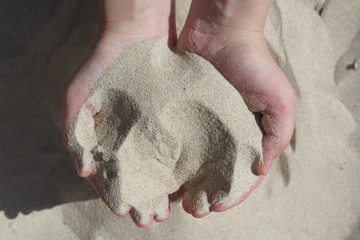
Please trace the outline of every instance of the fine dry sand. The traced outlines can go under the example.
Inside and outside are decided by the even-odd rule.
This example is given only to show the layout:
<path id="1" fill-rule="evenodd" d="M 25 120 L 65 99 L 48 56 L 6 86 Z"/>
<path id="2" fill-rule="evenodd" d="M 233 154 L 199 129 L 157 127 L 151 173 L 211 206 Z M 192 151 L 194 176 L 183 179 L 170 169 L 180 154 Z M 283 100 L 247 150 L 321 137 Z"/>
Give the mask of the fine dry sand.
<path id="1" fill-rule="evenodd" d="M 118 215 L 125 216 L 128 212 L 143 225 L 147 225 L 152 215 L 160 221 L 168 216 L 168 195 L 180 191 L 184 193 L 183 207 L 195 216 L 205 216 L 214 208 L 228 208 L 237 204 L 245 193 L 254 185 L 258 178 L 252 171 L 253 164 L 262 161 L 262 135 L 254 116 L 247 108 L 241 97 L 236 90 L 211 64 L 195 54 L 173 52 L 167 45 L 167 39 L 144 41 L 128 49 L 105 73 L 98 81 L 89 98 L 84 104 L 71 128 L 68 141 L 73 151 L 78 156 L 85 171 L 94 171 L 89 178 L 100 195 L 110 208 Z"/>
<path id="2" fill-rule="evenodd" d="M 120 218 L 114 215 L 80 178 L 75 178 L 75 169 L 69 167 L 71 157 L 67 154 L 59 141 L 53 140 L 60 138 L 60 90 L 65 86 L 64 79 L 69 79 L 85 57 L 91 46 L 88 39 L 94 39 L 94 4 L 86 7 L 82 1 L 64 0 L 56 10 L 42 10 L 50 16 L 34 24 L 39 24 L 42 30 L 37 32 L 29 25 L 26 29 L 35 33 L 22 41 L 16 32 L 22 33 L 24 28 L 14 26 L 13 33 L 18 52 L 8 49 L 6 56 L 1 56 L 1 112 L 0 142 L 1 164 L 0 207 L 1 239 L 97 239 L 267 239 L 330 239 L 353 240 L 360 239 L 360 180 L 359 176 L 360 127 L 360 72 L 356 65 L 360 59 L 360 2 L 356 0 L 274 0 L 266 27 L 266 37 L 274 58 L 286 73 L 297 92 L 296 131 L 290 146 L 274 164 L 273 168 L 260 187 L 242 204 L 223 213 L 213 213 L 202 219 L 196 219 L 184 212 L 180 202 L 173 203 L 169 220 L 163 223 L 154 223 L 150 228 L 140 229 L 135 226 L 130 218 Z M 177 1 L 180 26 L 190 1 Z M 31 46 L 24 50 L 20 51 L 22 46 Z M 77 16 L 86 20 L 81 21 Z"/>

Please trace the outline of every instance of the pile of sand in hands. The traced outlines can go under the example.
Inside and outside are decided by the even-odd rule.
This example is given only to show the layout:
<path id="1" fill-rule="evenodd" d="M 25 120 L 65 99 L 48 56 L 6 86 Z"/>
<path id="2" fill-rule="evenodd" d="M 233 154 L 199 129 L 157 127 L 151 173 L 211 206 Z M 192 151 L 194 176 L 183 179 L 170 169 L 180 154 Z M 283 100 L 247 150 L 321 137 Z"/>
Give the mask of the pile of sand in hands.
<path id="1" fill-rule="evenodd" d="M 248 110 L 240 95 L 211 64 L 194 54 L 172 52 L 167 45 L 165 40 L 150 40 L 129 48 L 103 75 L 87 100 L 82 107 L 68 134 L 68 142 L 72 151 L 77 155 L 84 169 L 92 172 L 88 177 L 105 203 L 119 216 L 130 214 L 138 226 L 148 226 L 153 220 L 162 221 L 169 217 L 169 194 L 179 191 L 183 193 L 183 208 L 196 217 L 202 217 L 213 211 L 223 211 L 234 206 L 243 200 L 244 195 L 254 184 L 258 178 L 252 171 L 253 162 L 262 161 L 261 132 L 252 113 Z"/>

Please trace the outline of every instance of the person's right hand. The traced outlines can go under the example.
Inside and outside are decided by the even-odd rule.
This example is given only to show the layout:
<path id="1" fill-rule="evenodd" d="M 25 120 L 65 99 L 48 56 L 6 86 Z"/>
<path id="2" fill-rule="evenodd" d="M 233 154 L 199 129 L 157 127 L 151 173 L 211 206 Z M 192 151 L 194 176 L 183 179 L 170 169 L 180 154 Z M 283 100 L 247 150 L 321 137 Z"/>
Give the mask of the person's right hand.
<path id="1" fill-rule="evenodd" d="M 132 0 L 102 0 L 101 3 L 100 13 L 99 32 L 97 41 L 92 51 L 87 59 L 79 69 L 69 84 L 65 92 L 63 111 L 63 134 L 65 138 L 73 121 L 87 98 L 96 82 L 106 69 L 118 58 L 119 58 L 125 49 L 137 43 L 150 39 L 168 37 L 169 41 L 173 41 L 175 33 L 170 31 L 169 20 L 172 13 L 171 8 L 171 2 L 167 0 L 156 1 Z M 79 176 L 87 177 L 93 172 L 93 167 L 78 160 L 76 162 Z M 77 159 L 78 156 L 73 156 Z"/>

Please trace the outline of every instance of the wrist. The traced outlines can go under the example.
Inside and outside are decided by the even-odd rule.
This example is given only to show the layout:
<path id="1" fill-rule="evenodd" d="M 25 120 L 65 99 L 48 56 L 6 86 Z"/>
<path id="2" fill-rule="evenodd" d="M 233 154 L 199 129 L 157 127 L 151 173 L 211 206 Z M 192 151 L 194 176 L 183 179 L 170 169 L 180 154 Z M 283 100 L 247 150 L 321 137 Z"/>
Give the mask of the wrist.
<path id="1" fill-rule="evenodd" d="M 269 10 L 271 4 L 271 0 L 193 0 L 191 10 L 192 12 L 188 15 L 196 16 L 202 21 L 210 22 L 212 24 L 227 28 L 231 28 L 242 29 L 246 31 L 255 31 L 262 32 L 264 28 L 265 23 Z"/>
<path id="2" fill-rule="evenodd" d="M 125 38 L 137 38 L 144 35 L 151 37 L 156 37 L 163 34 L 164 32 L 168 32 L 169 26 L 169 22 L 171 1 L 167 0 L 102 0 L 101 5 L 100 34 L 112 34 L 117 40 L 119 35 Z"/>

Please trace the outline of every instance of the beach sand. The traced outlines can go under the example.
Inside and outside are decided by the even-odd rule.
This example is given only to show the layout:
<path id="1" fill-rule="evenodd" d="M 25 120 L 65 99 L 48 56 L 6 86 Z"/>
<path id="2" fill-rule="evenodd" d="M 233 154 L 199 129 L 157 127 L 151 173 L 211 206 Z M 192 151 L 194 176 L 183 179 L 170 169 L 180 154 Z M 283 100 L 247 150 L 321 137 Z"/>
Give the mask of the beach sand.
<path id="1" fill-rule="evenodd" d="M 359 155 L 360 149 L 360 96 L 360 70 L 357 66 L 360 60 L 360 1 L 333 0 L 329 1 L 311 0 L 292 1 L 274 0 L 266 27 L 266 37 L 274 58 L 286 73 L 297 92 L 296 110 L 296 130 L 290 146 L 280 157 L 260 187 L 241 205 L 222 213 L 213 213 L 203 219 L 196 219 L 182 210 L 181 202 L 172 203 L 170 219 L 163 223 L 154 223 L 150 228 L 140 229 L 135 226 L 130 218 L 120 218 L 114 215 L 98 197 L 87 182 L 77 177 L 73 161 L 62 145 L 60 132 L 61 90 L 89 52 L 96 33 L 96 2 L 91 0 L 87 5 L 80 1 L 66 0 L 32 6 L 7 3 L 8 19 L 19 21 L 18 16 L 24 16 L 20 22 L 2 21 L 2 35 L 10 30 L 14 33 L 1 43 L 0 75 L 0 98 L 2 106 L 0 113 L 0 207 L 1 239 L 218 239 L 338 239 L 351 240 L 360 239 L 360 193 L 358 173 L 360 169 Z M 179 18 L 183 17 L 189 1 L 178 2 Z M 30 14 L 29 8 L 35 12 Z"/>

